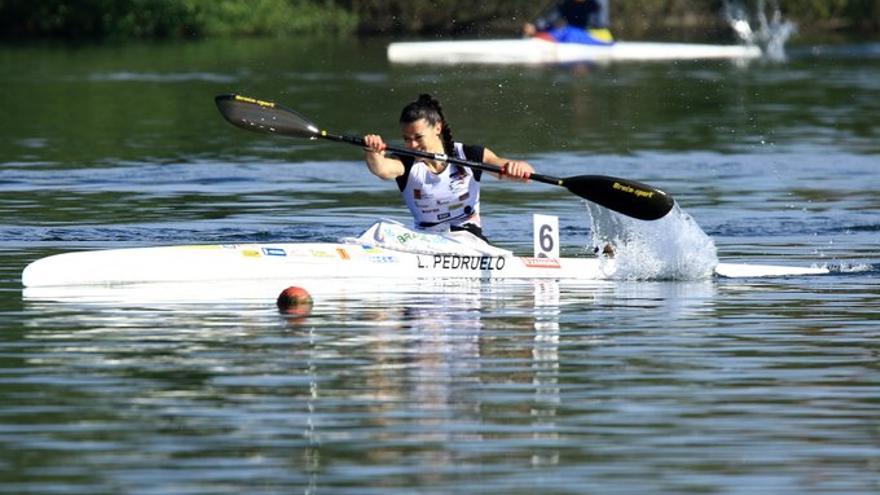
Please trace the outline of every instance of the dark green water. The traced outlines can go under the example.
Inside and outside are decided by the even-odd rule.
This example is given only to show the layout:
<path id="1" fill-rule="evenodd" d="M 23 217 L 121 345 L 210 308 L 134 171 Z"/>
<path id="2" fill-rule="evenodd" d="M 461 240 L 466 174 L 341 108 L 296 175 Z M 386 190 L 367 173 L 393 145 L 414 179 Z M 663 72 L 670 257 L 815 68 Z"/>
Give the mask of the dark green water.
<path id="1" fill-rule="evenodd" d="M 793 49 L 787 63 L 691 62 L 584 67 L 494 67 L 390 66 L 381 41 L 236 40 L 188 44 L 105 47 L 7 47 L 0 49 L 0 452 L 0 493 L 876 493 L 880 488 L 878 291 L 880 57 L 876 45 Z M 397 190 L 367 173 L 356 148 L 246 133 L 223 122 L 212 103 L 214 94 L 236 92 L 277 100 L 339 133 L 379 132 L 396 141 L 398 109 L 423 91 L 440 96 L 459 139 L 487 144 L 500 154 L 529 159 L 540 171 L 556 175 L 607 174 L 640 179 L 668 190 L 714 240 L 722 261 L 832 266 L 826 277 L 692 282 L 604 282 L 571 288 L 552 283 L 487 284 L 477 282 L 405 289 L 377 281 L 367 291 L 351 289 L 319 298 L 310 317 L 281 317 L 270 300 L 102 304 L 22 300 L 20 274 L 26 264 L 42 256 L 74 250 L 167 244 L 329 240 L 356 235 L 376 217 L 406 218 Z M 491 239 L 518 252 L 531 250 L 531 212 L 559 215 L 564 254 L 582 254 L 590 230 L 583 204 L 560 188 L 489 181 L 483 185 L 483 212 Z"/>

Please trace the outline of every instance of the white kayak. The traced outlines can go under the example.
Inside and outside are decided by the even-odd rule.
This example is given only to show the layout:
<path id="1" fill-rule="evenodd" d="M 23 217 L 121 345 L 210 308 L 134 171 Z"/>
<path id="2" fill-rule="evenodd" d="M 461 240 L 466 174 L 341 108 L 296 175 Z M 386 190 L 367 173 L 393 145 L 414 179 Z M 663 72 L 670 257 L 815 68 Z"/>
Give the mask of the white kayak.
<path id="1" fill-rule="evenodd" d="M 616 42 L 610 45 L 593 45 L 573 43 L 560 43 L 534 39 L 469 40 L 418 42 L 394 42 L 387 47 L 387 55 L 390 62 L 409 64 L 418 63 L 451 64 L 475 63 L 482 64 L 551 64 L 585 62 L 650 61 L 716 59 L 753 59 L 762 57 L 762 49 L 753 45 L 725 45 L 649 42 Z"/>
<path id="2" fill-rule="evenodd" d="M 339 243 L 275 243 L 219 245 L 192 245 L 118 249 L 65 253 L 37 260 L 27 266 L 22 273 L 22 285 L 27 288 L 188 282 L 201 283 L 278 280 L 293 286 L 300 280 L 358 279 L 363 280 L 478 279 L 549 279 L 582 281 L 615 279 L 616 259 L 604 257 L 568 257 L 554 258 L 517 256 L 510 252 L 478 241 L 468 234 L 456 236 L 414 232 L 397 223 L 378 222 L 362 236 Z M 718 263 L 714 270 L 715 276 L 737 278 L 816 275 L 829 273 L 827 268 L 727 263 Z"/>

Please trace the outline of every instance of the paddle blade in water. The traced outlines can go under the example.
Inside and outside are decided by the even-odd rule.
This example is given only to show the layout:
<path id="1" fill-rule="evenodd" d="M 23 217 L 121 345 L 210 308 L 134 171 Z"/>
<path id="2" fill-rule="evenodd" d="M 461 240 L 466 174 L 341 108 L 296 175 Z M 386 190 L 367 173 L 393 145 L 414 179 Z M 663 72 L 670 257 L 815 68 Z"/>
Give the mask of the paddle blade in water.
<path id="1" fill-rule="evenodd" d="M 656 220 L 665 216 L 674 207 L 674 200 L 663 191 L 643 183 L 613 177 L 592 175 L 564 178 L 562 185 L 574 194 L 609 209 L 640 220 Z"/>
<path id="2" fill-rule="evenodd" d="M 243 129 L 272 134 L 280 134 L 294 137 L 307 138 L 313 138 L 318 137 L 320 130 L 310 121 L 295 111 L 278 105 L 273 102 L 232 94 L 216 96 L 215 101 L 222 115 L 232 124 Z"/>

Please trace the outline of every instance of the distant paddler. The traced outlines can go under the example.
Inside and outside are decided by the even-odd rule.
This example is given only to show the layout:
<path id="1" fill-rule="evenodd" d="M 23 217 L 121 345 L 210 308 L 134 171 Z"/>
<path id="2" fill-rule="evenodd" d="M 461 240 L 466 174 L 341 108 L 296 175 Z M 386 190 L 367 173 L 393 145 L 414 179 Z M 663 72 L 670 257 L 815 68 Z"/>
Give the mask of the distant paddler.
<path id="1" fill-rule="evenodd" d="M 608 45 L 614 42 L 610 29 L 608 0 L 565 0 L 557 3 L 555 7 L 533 23 L 526 23 L 523 28 L 524 36 L 541 38 L 551 41 L 566 43 L 576 43 L 598 45 Z"/>

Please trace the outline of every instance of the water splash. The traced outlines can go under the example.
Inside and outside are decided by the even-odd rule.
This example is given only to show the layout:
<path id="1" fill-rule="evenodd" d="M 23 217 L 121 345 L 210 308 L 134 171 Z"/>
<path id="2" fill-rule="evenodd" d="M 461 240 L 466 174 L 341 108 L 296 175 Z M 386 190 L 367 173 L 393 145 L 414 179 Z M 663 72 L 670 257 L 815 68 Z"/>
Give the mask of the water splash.
<path id="1" fill-rule="evenodd" d="M 712 239 L 708 237 L 691 217 L 676 205 L 671 212 L 659 220 L 644 221 L 631 218 L 586 202 L 591 223 L 592 243 L 601 250 L 610 245 L 614 252 L 613 257 L 601 256 L 604 271 L 610 278 L 620 280 L 700 280 L 710 278 L 718 262 L 716 248 Z"/>
<path id="2" fill-rule="evenodd" d="M 847 274 L 873 272 L 880 271 L 879 267 L 869 263 L 855 262 L 841 262 L 825 266 L 833 273 L 842 273 Z"/>
<path id="3" fill-rule="evenodd" d="M 766 0 L 758 0 L 757 3 L 755 19 L 758 26 L 757 30 L 753 29 L 748 9 L 738 2 L 731 2 L 724 0 L 723 14 L 725 19 L 740 39 L 747 44 L 760 46 L 768 59 L 775 61 L 785 61 L 786 57 L 784 46 L 786 42 L 797 30 L 796 24 L 782 18 L 781 11 L 777 0 L 770 0 L 770 8 L 772 12 L 768 21 Z"/>

